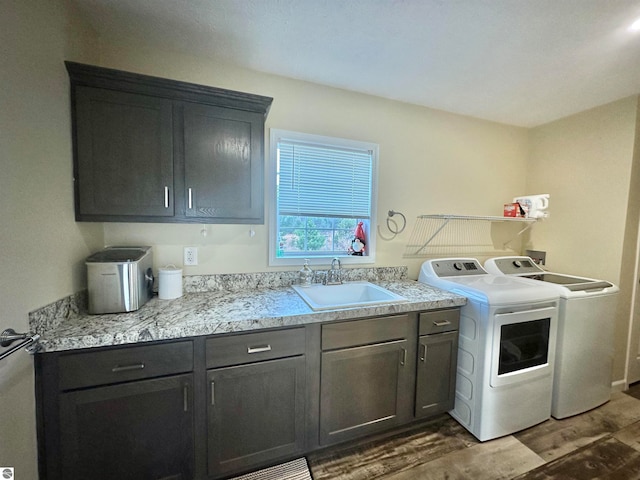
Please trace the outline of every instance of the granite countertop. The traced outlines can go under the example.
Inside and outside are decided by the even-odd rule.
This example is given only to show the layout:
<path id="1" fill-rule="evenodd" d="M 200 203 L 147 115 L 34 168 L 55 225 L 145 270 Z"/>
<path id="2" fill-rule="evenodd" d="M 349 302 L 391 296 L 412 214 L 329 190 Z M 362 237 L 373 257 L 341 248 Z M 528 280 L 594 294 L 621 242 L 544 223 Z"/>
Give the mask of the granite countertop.
<path id="1" fill-rule="evenodd" d="M 397 280 L 372 282 L 406 298 L 407 302 L 344 309 L 313 311 L 290 286 L 249 289 L 237 291 L 210 291 L 185 294 L 181 297 L 173 300 L 160 300 L 156 296 L 135 312 L 115 314 L 91 315 L 79 312 L 70 313 L 61 321 L 51 325 L 41 324 L 35 329 L 41 337 L 42 352 L 48 352 L 134 343 L 282 327 L 383 315 L 390 315 L 416 311 L 462 306 L 467 298 L 414 281 L 403 279 Z"/>

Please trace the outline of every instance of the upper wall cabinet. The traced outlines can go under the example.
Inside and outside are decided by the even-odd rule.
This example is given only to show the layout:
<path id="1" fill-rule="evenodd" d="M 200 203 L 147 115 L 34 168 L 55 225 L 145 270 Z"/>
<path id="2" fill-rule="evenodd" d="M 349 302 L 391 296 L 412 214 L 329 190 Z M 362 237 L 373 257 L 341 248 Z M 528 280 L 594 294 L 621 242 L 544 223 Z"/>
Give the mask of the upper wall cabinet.
<path id="1" fill-rule="evenodd" d="M 262 154 L 255 154 L 263 150 L 263 135 L 258 136 L 253 132 L 263 132 L 264 117 L 260 114 L 202 105 L 192 105 L 186 104 L 183 109 L 184 173 L 187 201 L 186 216 L 199 220 L 203 218 L 232 219 L 236 218 L 261 219 L 263 214 L 263 161 Z"/>
<path id="2" fill-rule="evenodd" d="M 76 216 L 78 220 L 93 220 L 95 216 L 109 216 L 116 218 L 139 216 L 174 217 L 175 211 L 172 196 L 174 192 L 174 159 L 172 109 L 172 102 L 166 99 L 89 87 L 77 86 L 75 90 L 75 158 Z"/>
<path id="3" fill-rule="evenodd" d="M 70 76 L 73 120 L 75 201 L 76 221 L 87 221 L 206 223 L 243 223 L 258 224 L 264 222 L 264 122 L 273 98 L 220 89 L 97 67 L 65 62 Z"/>

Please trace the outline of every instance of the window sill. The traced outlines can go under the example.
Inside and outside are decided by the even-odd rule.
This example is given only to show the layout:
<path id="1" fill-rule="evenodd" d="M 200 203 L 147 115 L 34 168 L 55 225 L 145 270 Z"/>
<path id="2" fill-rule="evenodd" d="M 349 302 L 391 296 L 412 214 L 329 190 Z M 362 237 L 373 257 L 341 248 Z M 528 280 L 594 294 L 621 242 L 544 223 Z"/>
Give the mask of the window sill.
<path id="1" fill-rule="evenodd" d="M 375 264 L 375 255 L 363 256 L 341 255 L 331 255 L 327 256 L 306 257 L 304 256 L 299 257 L 277 258 L 269 258 L 269 266 L 302 266 L 307 258 L 310 266 L 323 266 L 330 265 L 333 258 L 339 258 L 342 266 L 349 265 L 367 265 Z"/>

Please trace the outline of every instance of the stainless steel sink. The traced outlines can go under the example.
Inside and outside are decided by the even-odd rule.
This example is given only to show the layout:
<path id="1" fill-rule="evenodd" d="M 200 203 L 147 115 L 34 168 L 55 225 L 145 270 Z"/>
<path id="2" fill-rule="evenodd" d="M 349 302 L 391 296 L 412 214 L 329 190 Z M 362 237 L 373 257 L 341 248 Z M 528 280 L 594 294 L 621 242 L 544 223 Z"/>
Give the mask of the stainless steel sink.
<path id="1" fill-rule="evenodd" d="M 307 287 L 293 285 L 292 287 L 309 306 L 314 310 L 325 310 L 394 303 L 402 302 L 408 300 L 406 298 L 396 294 L 374 284 L 367 282 L 348 282 L 337 285 L 314 285 Z"/>

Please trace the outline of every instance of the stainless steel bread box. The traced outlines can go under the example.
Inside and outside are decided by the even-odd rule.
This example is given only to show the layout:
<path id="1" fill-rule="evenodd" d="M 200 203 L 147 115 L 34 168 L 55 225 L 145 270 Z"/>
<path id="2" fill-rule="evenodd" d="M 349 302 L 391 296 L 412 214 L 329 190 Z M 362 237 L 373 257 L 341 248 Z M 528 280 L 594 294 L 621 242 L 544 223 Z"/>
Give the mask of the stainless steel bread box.
<path id="1" fill-rule="evenodd" d="M 152 268 L 153 260 L 151 247 L 144 246 L 142 247 L 110 247 L 89 256 L 86 260 L 88 279 L 88 305 L 89 313 L 94 314 L 129 312 L 137 310 L 151 298 L 154 280 Z"/>

